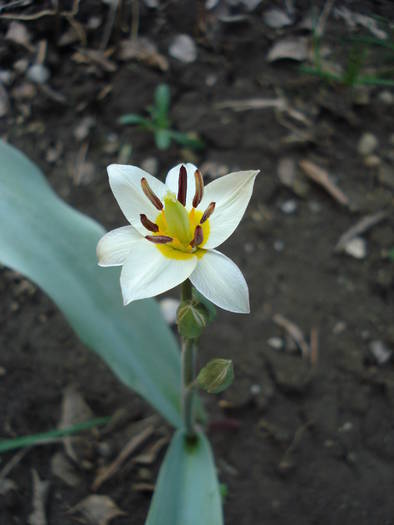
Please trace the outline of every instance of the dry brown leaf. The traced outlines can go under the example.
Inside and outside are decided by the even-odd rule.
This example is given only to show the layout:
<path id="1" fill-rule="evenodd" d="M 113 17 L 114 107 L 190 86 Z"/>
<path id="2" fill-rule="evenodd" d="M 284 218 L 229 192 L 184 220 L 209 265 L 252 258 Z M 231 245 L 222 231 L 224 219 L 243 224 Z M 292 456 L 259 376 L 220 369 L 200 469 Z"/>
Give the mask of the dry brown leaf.
<path id="1" fill-rule="evenodd" d="M 336 186 L 327 172 L 312 162 L 306 159 L 300 161 L 299 165 L 307 176 L 312 180 L 324 188 L 336 201 L 345 206 L 349 206 L 349 200 L 347 196 Z"/>
<path id="2" fill-rule="evenodd" d="M 0 496 L 5 496 L 11 491 L 17 491 L 17 487 L 16 483 L 13 480 L 6 478 L 2 479 L 0 479 Z"/>
<path id="3" fill-rule="evenodd" d="M 54 475 L 60 479 L 67 485 L 71 487 L 76 487 L 83 481 L 72 464 L 68 460 L 66 456 L 62 452 L 58 452 L 51 458 L 51 470 Z"/>
<path id="4" fill-rule="evenodd" d="M 33 53 L 34 47 L 31 43 L 31 38 L 30 34 L 25 25 L 19 22 L 13 21 L 9 25 L 5 38 L 10 41 L 22 46 L 26 48 Z"/>
<path id="5" fill-rule="evenodd" d="M 49 487 L 49 481 L 44 481 L 40 480 L 38 473 L 34 470 L 32 470 L 33 482 L 33 512 L 29 515 L 28 522 L 31 525 L 47 525 L 46 513 L 45 511 L 46 501 L 48 493 Z"/>
<path id="6" fill-rule="evenodd" d="M 120 50 L 117 57 L 122 61 L 135 60 L 145 63 L 150 66 L 155 67 L 162 71 L 168 71 L 169 65 L 166 57 L 158 52 L 156 45 L 153 42 L 146 38 L 140 38 L 136 39 L 123 40 L 120 44 Z"/>
<path id="7" fill-rule="evenodd" d="M 269 51 L 267 57 L 268 62 L 271 62 L 283 59 L 289 59 L 299 61 L 303 61 L 307 59 L 309 55 L 309 51 L 308 40 L 306 37 L 291 37 L 283 39 L 276 41 Z"/>
<path id="8" fill-rule="evenodd" d="M 61 419 L 59 425 L 59 429 L 67 428 L 78 423 L 81 423 L 93 418 L 93 413 L 83 398 L 74 385 L 70 385 L 65 389 L 63 394 Z M 75 448 L 76 444 L 81 441 L 80 437 L 65 436 L 63 439 L 65 450 L 68 456 L 77 463 L 79 459 Z"/>
<path id="9" fill-rule="evenodd" d="M 101 67 L 105 71 L 111 73 L 117 71 L 117 65 L 109 59 L 109 55 L 108 51 L 103 52 L 103 51 L 92 49 L 84 49 L 80 48 L 77 52 L 73 54 L 71 58 L 76 62 L 82 64 L 93 64 Z"/>
<path id="10" fill-rule="evenodd" d="M 138 492 L 144 492 L 153 493 L 155 489 L 155 485 L 150 483 L 142 482 L 138 482 L 140 483 L 134 483 L 132 486 L 132 490 Z"/>
<path id="11" fill-rule="evenodd" d="M 270 28 L 279 29 L 292 24 L 293 21 L 286 12 L 278 8 L 274 7 L 269 9 L 264 13 L 263 18 L 265 24 Z"/>
<path id="12" fill-rule="evenodd" d="M 124 511 L 120 510 L 113 500 L 107 496 L 103 495 L 90 495 L 84 499 L 69 511 L 73 514 L 77 513 L 82 514 L 89 525 L 108 525 L 110 521 L 117 517 L 127 515 Z"/>

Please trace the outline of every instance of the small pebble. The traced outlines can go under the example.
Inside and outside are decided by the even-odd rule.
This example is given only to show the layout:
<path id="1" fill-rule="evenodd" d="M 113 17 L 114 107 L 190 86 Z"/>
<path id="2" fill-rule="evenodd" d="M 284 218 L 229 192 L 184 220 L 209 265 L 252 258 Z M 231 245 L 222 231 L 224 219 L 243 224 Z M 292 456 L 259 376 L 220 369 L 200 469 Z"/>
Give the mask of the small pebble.
<path id="1" fill-rule="evenodd" d="M 281 240 L 275 240 L 274 243 L 274 249 L 278 252 L 282 252 L 284 248 L 284 242 Z"/>
<path id="2" fill-rule="evenodd" d="M 336 335 L 338 335 L 342 333 L 346 330 L 346 323 L 342 321 L 338 321 L 334 326 L 333 329 L 333 333 Z"/>
<path id="3" fill-rule="evenodd" d="M 283 348 L 283 341 L 281 338 L 277 337 L 270 337 L 267 342 L 270 347 L 276 350 L 279 350 Z"/>
<path id="4" fill-rule="evenodd" d="M 250 388 L 250 391 L 253 396 L 256 396 L 260 394 L 261 392 L 261 386 L 257 384 L 252 384 Z"/>
<path id="5" fill-rule="evenodd" d="M 366 257 L 367 251 L 366 242 L 363 238 L 359 237 L 355 237 L 349 241 L 346 245 L 344 249 L 345 253 L 346 253 L 357 259 L 362 259 Z"/>
<path id="6" fill-rule="evenodd" d="M 217 82 L 218 78 L 216 74 L 208 74 L 205 79 L 205 82 L 208 87 L 213 87 Z"/>
<path id="7" fill-rule="evenodd" d="M 282 212 L 289 215 L 295 213 L 295 212 L 297 209 L 297 201 L 291 199 L 284 202 L 280 205 L 280 208 Z"/>
<path id="8" fill-rule="evenodd" d="M 338 430 L 340 432 L 351 432 L 349 431 L 353 430 L 353 425 L 350 421 L 346 421 Z"/>
<path id="9" fill-rule="evenodd" d="M 378 100 L 383 103 L 389 105 L 393 104 L 393 100 L 394 100 L 393 94 L 389 91 L 387 90 L 383 90 L 385 91 L 381 91 L 378 96 Z"/>
<path id="10" fill-rule="evenodd" d="M 28 79 L 37 84 L 44 84 L 49 80 L 50 74 L 48 69 L 42 64 L 35 64 L 31 66 L 28 68 L 26 75 Z"/>
<path id="11" fill-rule="evenodd" d="M 194 40 L 188 35 L 184 34 L 180 34 L 175 37 L 170 45 L 168 52 L 170 56 L 184 63 L 191 63 L 195 61 L 197 57 L 197 49 Z"/>
<path id="12" fill-rule="evenodd" d="M 364 163 L 367 167 L 372 168 L 374 168 L 380 165 L 381 161 L 381 159 L 376 155 L 369 155 L 364 158 Z"/>
<path id="13" fill-rule="evenodd" d="M 365 132 L 361 137 L 358 144 L 358 152 L 363 156 L 371 155 L 378 145 L 378 141 L 375 135 L 371 134 L 373 133 Z"/>
<path id="14" fill-rule="evenodd" d="M 381 340 L 376 340 L 371 342 L 369 347 L 370 351 L 379 366 L 386 364 L 390 360 L 392 356 L 392 352 Z"/>

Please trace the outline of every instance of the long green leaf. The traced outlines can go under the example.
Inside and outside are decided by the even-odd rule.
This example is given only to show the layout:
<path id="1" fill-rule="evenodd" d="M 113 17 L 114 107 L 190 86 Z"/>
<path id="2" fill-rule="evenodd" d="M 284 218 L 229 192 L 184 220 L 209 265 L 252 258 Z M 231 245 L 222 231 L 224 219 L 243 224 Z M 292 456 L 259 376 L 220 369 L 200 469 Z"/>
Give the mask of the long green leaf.
<path id="1" fill-rule="evenodd" d="M 173 438 L 160 470 L 158 480 L 146 523 L 148 525 L 222 525 L 223 521 L 220 492 L 210 445 L 203 433 L 199 434 L 195 442 L 188 442 L 183 431 L 179 430 Z"/>
<path id="2" fill-rule="evenodd" d="M 95 251 L 96 244 L 105 231 L 99 224 L 68 206 L 56 196 L 37 167 L 13 147 L 0 141 L 0 261 L 7 266 L 13 268 L 38 284 L 54 301 L 62 311 L 81 340 L 100 355 L 120 379 L 151 403 L 168 421 L 177 426 L 181 424 L 179 401 L 180 360 L 176 342 L 161 315 L 157 303 L 153 300 L 138 301 L 124 308 L 121 299 L 118 269 L 97 267 Z"/>

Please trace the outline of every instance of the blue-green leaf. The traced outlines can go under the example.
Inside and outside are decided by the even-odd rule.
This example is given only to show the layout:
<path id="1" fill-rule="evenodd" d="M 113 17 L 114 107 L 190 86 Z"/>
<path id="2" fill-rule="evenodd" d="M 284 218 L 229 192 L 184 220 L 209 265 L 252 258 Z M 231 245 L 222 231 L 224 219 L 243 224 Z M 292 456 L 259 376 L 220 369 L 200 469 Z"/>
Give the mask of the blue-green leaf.
<path id="1" fill-rule="evenodd" d="M 162 464 L 148 516 L 146 525 L 222 525 L 223 521 L 220 491 L 210 445 L 204 434 L 200 433 L 194 442 L 189 443 L 183 430 L 179 430 L 175 434 Z"/>
<path id="2" fill-rule="evenodd" d="M 119 269 L 97 267 L 95 250 L 97 242 L 105 230 L 95 221 L 71 208 L 56 196 L 37 167 L 13 147 L 0 140 L 0 262 L 20 272 L 39 285 L 53 300 L 62 311 L 81 340 L 100 355 L 123 382 L 135 390 L 155 407 L 168 421 L 177 426 L 181 425 L 179 398 L 180 359 L 176 342 L 161 315 L 157 303 L 153 300 L 138 301 L 123 308 L 119 282 Z"/>

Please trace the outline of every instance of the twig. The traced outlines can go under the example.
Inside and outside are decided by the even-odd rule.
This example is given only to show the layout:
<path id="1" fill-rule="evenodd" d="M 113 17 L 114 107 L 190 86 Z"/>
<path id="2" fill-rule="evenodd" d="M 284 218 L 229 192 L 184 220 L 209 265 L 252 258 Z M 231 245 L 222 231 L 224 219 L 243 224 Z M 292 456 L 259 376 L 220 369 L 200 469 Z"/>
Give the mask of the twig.
<path id="1" fill-rule="evenodd" d="M 33 447 L 29 447 L 24 449 L 23 449 L 18 452 L 13 456 L 9 462 L 7 462 L 0 472 L 0 481 L 4 480 L 13 469 L 23 458 L 31 449 Z"/>
<path id="2" fill-rule="evenodd" d="M 274 314 L 273 320 L 277 325 L 285 329 L 286 331 L 298 345 L 301 350 L 303 358 L 308 358 L 310 355 L 310 348 L 306 342 L 302 332 L 299 327 L 292 322 L 287 319 L 280 314 Z"/>
<path id="3" fill-rule="evenodd" d="M 286 100 L 283 98 L 270 99 L 256 98 L 255 99 L 239 100 L 229 100 L 218 103 L 214 105 L 214 109 L 231 109 L 235 111 L 243 111 L 261 109 L 272 108 L 276 108 L 282 110 L 286 109 Z"/>
<path id="4" fill-rule="evenodd" d="M 372 227 L 385 219 L 389 216 L 389 212 L 385 211 L 379 211 L 379 212 L 365 216 L 343 234 L 341 236 L 335 248 L 335 252 L 339 252 L 344 250 L 349 241 L 363 233 Z"/>
<path id="5" fill-rule="evenodd" d="M 112 32 L 119 4 L 119 0 L 115 0 L 110 2 L 110 8 L 108 16 L 106 22 L 100 47 L 103 50 L 107 48 Z"/>
<path id="6" fill-rule="evenodd" d="M 94 481 L 92 486 L 92 490 L 95 491 L 107 480 L 115 474 L 127 458 L 143 443 L 154 433 L 154 425 L 150 425 L 138 434 L 131 439 L 111 464 L 99 470 L 99 472 Z"/>
<path id="7" fill-rule="evenodd" d="M 45 9 L 37 13 L 27 15 L 19 14 L 21 15 L 13 14 L 0 14 L 0 18 L 5 19 L 25 21 L 31 21 L 40 19 L 47 16 L 59 16 L 67 18 L 71 16 L 74 17 L 78 13 L 79 7 L 79 0 L 74 0 L 72 8 L 70 11 L 62 11 L 58 12 L 56 9 Z"/>
<path id="8" fill-rule="evenodd" d="M 322 36 L 324 32 L 326 23 L 330 13 L 334 5 L 335 1 L 336 0 L 326 0 L 325 4 L 315 30 L 318 36 Z"/>
<path id="9" fill-rule="evenodd" d="M 308 160 L 304 159 L 299 162 L 300 167 L 308 177 L 321 186 L 333 197 L 336 201 L 345 206 L 349 206 L 349 200 L 347 196 L 336 186 L 329 176 L 327 172 L 320 167 Z"/>

